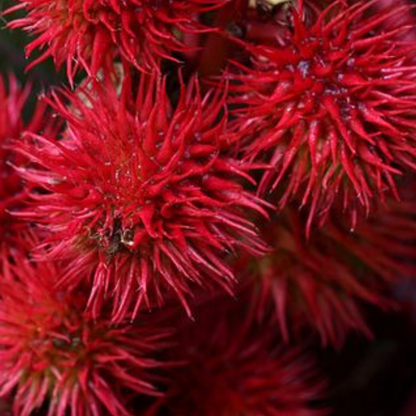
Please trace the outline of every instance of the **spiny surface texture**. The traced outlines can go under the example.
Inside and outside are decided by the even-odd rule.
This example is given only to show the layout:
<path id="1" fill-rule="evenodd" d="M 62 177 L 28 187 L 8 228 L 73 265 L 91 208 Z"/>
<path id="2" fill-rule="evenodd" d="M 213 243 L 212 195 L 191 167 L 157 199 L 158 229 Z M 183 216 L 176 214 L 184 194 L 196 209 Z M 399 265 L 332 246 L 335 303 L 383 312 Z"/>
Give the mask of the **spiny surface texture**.
<path id="1" fill-rule="evenodd" d="M 149 323 L 145 325 L 125 323 L 115 326 L 104 316 L 94 321 L 89 313 L 84 313 L 86 298 L 83 293 L 66 290 L 54 290 L 54 284 L 62 270 L 50 263 L 40 262 L 36 266 L 23 257 L 14 257 L 15 264 L 9 264 L 2 276 L 2 297 L 0 301 L 0 395 L 3 400 L 12 400 L 13 415 L 25 416 L 34 415 L 40 409 L 50 416 L 95 416 L 99 415 L 126 416 L 133 415 L 127 410 L 126 392 L 147 396 L 156 396 L 160 394 L 152 384 L 156 379 L 151 370 L 162 365 L 151 356 L 166 346 L 166 332 L 159 331 Z"/>
<path id="2" fill-rule="evenodd" d="M 43 50 L 42 54 L 30 65 L 34 65 L 52 56 L 58 68 L 66 63 L 68 76 L 71 81 L 78 70 L 82 68 L 90 75 L 95 77 L 99 69 L 112 67 L 114 59 L 119 59 L 141 70 L 150 71 L 158 70 L 161 58 L 174 59 L 172 52 L 185 52 L 190 49 L 183 41 L 184 34 L 196 34 L 212 30 L 198 22 L 199 14 L 224 5 L 226 0 L 122 0 L 19 0 L 18 5 L 8 10 L 7 14 L 23 8 L 27 13 L 25 17 L 13 19 L 9 24 L 9 28 L 23 28 L 35 37 L 27 47 L 27 53 L 31 54 L 36 49 Z"/>
<path id="3" fill-rule="evenodd" d="M 281 209 L 293 198 L 302 206 L 306 206 L 309 213 L 308 230 L 314 220 L 323 223 L 332 207 L 338 205 L 348 212 L 354 224 L 360 211 L 368 213 L 378 201 L 383 200 L 387 191 L 396 192 L 396 177 L 406 170 L 414 171 L 416 167 L 416 126 L 415 119 L 416 91 L 415 42 L 405 42 L 403 35 L 410 27 L 401 24 L 403 16 L 411 12 L 408 6 L 400 5 L 376 11 L 371 8 L 376 2 L 358 1 L 349 6 L 343 1 L 336 1 L 323 10 L 300 0 L 298 8 L 292 7 L 289 23 L 276 27 L 274 39 L 263 44 L 244 43 L 251 56 L 251 65 L 236 64 L 236 71 L 229 76 L 235 83 L 232 103 L 236 105 L 234 126 L 245 138 L 245 158 L 266 162 L 271 166 L 264 173 L 259 190 L 264 195 L 275 192 L 272 198 Z"/>
<path id="4" fill-rule="evenodd" d="M 167 293 L 175 294 L 187 309 L 187 298 L 193 287 L 217 284 L 231 292 L 235 277 L 225 258 L 239 248 L 254 255 L 265 253 L 266 246 L 262 243 L 250 218 L 256 212 L 266 216 L 262 201 L 244 189 L 242 181 L 251 180 L 246 171 L 249 166 L 224 156 L 222 150 L 227 142 L 222 93 L 209 93 L 202 99 L 195 78 L 187 89 L 182 85 L 178 104 L 173 109 L 166 94 L 164 83 L 153 79 L 144 79 L 135 98 L 131 98 L 131 86 L 127 85 L 121 95 L 110 85 L 97 85 L 93 95 L 65 94 L 71 106 L 66 108 L 60 98 L 55 97 L 55 107 L 67 121 L 67 132 L 59 141 L 31 135 L 17 149 L 32 160 L 34 167 L 19 170 L 25 180 L 38 189 L 32 193 L 33 205 L 21 214 L 51 230 L 52 258 L 74 258 L 66 278 L 76 285 L 81 276 L 90 275 L 92 279 L 90 303 L 95 311 L 104 298 L 112 297 L 114 304 L 113 316 L 115 320 L 136 313 L 143 302 L 148 306 L 161 303 Z"/>

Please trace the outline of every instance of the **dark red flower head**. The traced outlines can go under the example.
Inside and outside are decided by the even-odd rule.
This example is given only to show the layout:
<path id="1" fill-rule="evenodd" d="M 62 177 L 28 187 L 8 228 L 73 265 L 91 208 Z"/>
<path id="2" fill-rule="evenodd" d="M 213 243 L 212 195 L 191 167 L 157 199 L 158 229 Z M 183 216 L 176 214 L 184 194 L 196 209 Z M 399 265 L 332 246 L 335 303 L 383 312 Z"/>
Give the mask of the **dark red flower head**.
<path id="1" fill-rule="evenodd" d="M 231 312 L 219 302 L 214 301 L 203 308 L 197 316 L 196 322 L 187 321 L 180 326 L 177 339 L 177 348 L 172 349 L 175 358 L 180 360 L 185 364 L 170 374 L 171 387 L 161 401 L 167 410 L 155 414 L 178 416 L 314 416 L 326 414 L 323 410 L 314 409 L 312 403 L 322 398 L 323 382 L 317 378 L 311 360 L 298 349 L 289 349 L 277 346 L 268 327 L 256 328 L 246 326 L 241 318 L 241 312 L 236 309 Z"/>
<path id="2" fill-rule="evenodd" d="M 314 329 L 319 333 L 323 345 L 341 346 L 349 332 L 356 331 L 371 337 L 371 332 L 366 323 L 364 305 L 371 305 L 384 310 L 393 307 L 389 292 L 402 278 L 415 276 L 414 262 L 416 257 L 415 241 L 416 223 L 414 216 L 416 205 L 414 200 L 393 204 L 375 213 L 367 220 L 359 221 L 355 230 L 350 230 L 346 218 L 332 216 L 323 227 L 314 231 L 309 240 L 305 236 L 304 230 L 306 218 L 290 205 L 270 224 L 264 227 L 265 238 L 274 249 L 272 253 L 259 260 L 250 261 L 246 259 L 240 260 L 239 268 L 242 276 L 247 278 L 244 290 L 257 317 L 262 320 L 271 316 L 278 325 L 285 341 L 307 326 Z"/>
<path id="3" fill-rule="evenodd" d="M 52 128 L 52 123 L 46 112 L 46 103 L 40 100 L 30 120 L 25 122 L 23 116 L 23 111 L 31 90 L 29 85 L 22 89 L 12 74 L 8 80 L 8 87 L 0 74 L 0 251 L 18 249 L 25 243 L 21 235 L 22 230 L 26 228 L 26 224 L 11 215 L 11 211 L 20 207 L 27 196 L 27 192 L 24 188 L 20 177 L 12 167 L 24 164 L 26 160 L 23 156 L 14 154 L 10 148 L 13 141 L 19 141 L 24 131 L 49 134 Z"/>
<path id="4" fill-rule="evenodd" d="M 159 331 L 154 325 L 130 324 L 122 323 L 116 326 L 103 316 L 94 321 L 90 314 L 84 312 L 86 297 L 81 293 L 72 293 L 65 288 L 54 292 L 54 283 L 62 272 L 59 267 L 51 263 L 43 262 L 32 264 L 22 256 L 14 257 L 14 264 L 9 264 L 2 282 L 2 290 L 0 304 L 0 397 L 13 401 L 13 415 L 26 416 L 36 414 L 37 409 L 49 409 L 48 416 L 105 416 L 132 416 L 127 409 L 127 396 L 133 394 L 147 396 L 160 396 L 153 384 L 157 379 L 153 371 L 162 365 L 151 356 L 166 346 L 166 331 Z"/>
<path id="5" fill-rule="evenodd" d="M 186 296 L 192 291 L 192 285 L 207 286 L 214 282 L 230 290 L 235 278 L 225 259 L 226 255 L 240 248 L 257 256 L 266 250 L 249 218 L 256 211 L 265 215 L 262 202 L 243 188 L 241 180 L 248 177 L 244 170 L 248 166 L 222 155 L 221 149 L 227 142 L 222 93 L 210 93 L 201 99 L 195 78 L 190 81 L 188 88 L 182 85 L 178 104 L 173 109 L 166 94 L 164 82 L 153 79 L 144 79 L 134 100 L 130 99 L 131 85 L 126 85 L 120 98 L 112 85 L 96 85 L 94 95 L 64 93 L 71 105 L 66 108 L 60 98 L 55 96 L 55 107 L 67 121 L 67 131 L 59 142 L 33 136 L 17 148 L 39 167 L 19 170 L 24 178 L 35 187 L 44 189 L 40 194 L 33 193 L 33 207 L 25 215 L 45 226 L 54 234 L 52 255 L 56 257 L 75 256 L 67 277 L 77 283 L 86 269 L 92 271 L 91 303 L 97 308 L 102 297 L 114 297 L 114 319 L 124 316 L 131 306 L 139 307 L 143 300 L 148 304 L 162 301 L 167 290 L 174 292 L 187 308 Z"/>
<path id="6" fill-rule="evenodd" d="M 7 13 L 20 9 L 27 11 L 27 16 L 10 22 L 8 27 L 24 29 L 35 36 L 34 40 L 27 46 L 27 53 L 31 54 L 35 49 L 43 49 L 43 54 L 30 65 L 33 66 L 51 55 L 58 67 L 66 63 L 68 77 L 71 81 L 79 69 L 84 69 L 91 76 L 95 77 L 99 69 L 105 67 L 112 67 L 113 61 L 118 58 L 142 70 L 151 71 L 158 71 L 160 59 L 163 58 L 175 60 L 171 52 L 183 52 L 189 49 L 183 40 L 184 34 L 205 32 L 211 30 L 199 22 L 199 14 L 224 5 L 227 0 L 78 0 L 19 0 L 17 5 L 8 10 Z"/>
<path id="7" fill-rule="evenodd" d="M 303 206 L 308 205 L 309 217 L 308 228 L 314 218 L 323 223 L 331 207 L 337 202 L 350 212 L 354 222 L 358 210 L 369 211 L 388 189 L 395 193 L 395 179 L 404 170 L 416 170 L 416 68 L 413 64 L 416 48 L 416 44 L 403 41 L 402 36 L 410 27 L 401 24 L 403 16 L 411 11 L 405 4 L 376 11 L 370 9 L 378 0 L 368 1 L 356 1 L 349 7 L 345 1 L 336 1 L 322 11 L 306 2 L 299 1 L 299 8 L 291 8 L 291 18 L 275 32 L 274 44 L 244 44 L 251 56 L 252 64 L 248 67 L 237 64 L 238 71 L 230 76 L 236 83 L 232 102 L 236 105 L 234 127 L 243 133 L 246 142 L 245 155 L 248 159 L 266 161 L 272 166 L 264 172 L 259 191 L 264 194 L 274 191 L 281 209 L 293 198 Z"/>

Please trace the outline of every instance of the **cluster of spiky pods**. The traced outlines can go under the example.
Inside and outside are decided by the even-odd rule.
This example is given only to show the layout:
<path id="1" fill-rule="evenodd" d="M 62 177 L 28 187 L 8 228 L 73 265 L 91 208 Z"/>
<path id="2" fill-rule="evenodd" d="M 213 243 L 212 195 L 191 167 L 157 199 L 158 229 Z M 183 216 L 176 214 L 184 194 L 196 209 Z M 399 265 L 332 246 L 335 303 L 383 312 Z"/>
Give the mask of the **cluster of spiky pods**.
<path id="1" fill-rule="evenodd" d="M 57 69 L 66 68 L 67 85 L 40 96 L 30 122 L 21 117 L 31 87 L 21 88 L 12 74 L 0 81 L 0 412 L 16 416 L 315 416 L 332 414 L 325 402 L 326 384 L 313 362 L 309 344 L 340 348 L 351 333 L 373 334 L 365 315 L 368 306 L 388 311 L 396 306 L 392 292 L 400 280 L 415 275 L 416 243 L 416 29 L 411 6 L 404 1 L 358 0 L 18 0 L 3 13 L 9 28 L 26 30 L 32 38 L 25 52 L 39 51 L 29 68 L 51 57 Z"/>

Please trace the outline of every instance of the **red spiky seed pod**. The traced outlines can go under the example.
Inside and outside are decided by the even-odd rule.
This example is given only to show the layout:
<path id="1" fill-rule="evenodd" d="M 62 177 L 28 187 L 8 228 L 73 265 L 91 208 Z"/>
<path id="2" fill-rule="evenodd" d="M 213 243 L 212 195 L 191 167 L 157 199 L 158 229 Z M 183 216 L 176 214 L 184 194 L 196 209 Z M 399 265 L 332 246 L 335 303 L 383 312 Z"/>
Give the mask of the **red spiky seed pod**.
<path id="1" fill-rule="evenodd" d="M 40 100 L 28 122 L 23 120 L 23 111 L 31 90 L 29 83 L 22 89 L 14 76 L 10 74 L 7 84 L 0 74 L 0 250 L 2 254 L 8 253 L 12 250 L 21 250 L 26 244 L 21 232 L 26 229 L 27 224 L 11 215 L 11 211 L 19 208 L 27 198 L 27 191 L 24 187 L 21 179 L 12 166 L 24 165 L 26 159 L 20 155 L 14 154 L 10 147 L 13 141 L 20 140 L 23 132 L 28 131 L 34 133 L 50 134 L 54 129 L 52 121 L 46 110 L 46 103 Z"/>
<path id="2" fill-rule="evenodd" d="M 19 170 L 27 182 L 44 192 L 33 194 L 33 206 L 23 215 L 45 226 L 53 235 L 48 242 L 52 245 L 51 255 L 55 258 L 74 257 L 66 279 L 75 283 L 90 270 L 92 274 L 90 305 L 95 310 L 103 298 L 112 296 L 114 303 L 114 320 L 131 313 L 134 317 L 143 300 L 150 307 L 154 302 L 161 303 L 168 292 L 174 293 L 188 310 L 187 297 L 196 285 L 206 287 L 215 283 L 231 291 L 235 278 L 225 258 L 226 254 L 240 248 L 254 255 L 264 254 L 265 249 L 249 216 L 257 212 L 266 215 L 262 201 L 244 189 L 241 179 L 250 179 L 245 171 L 250 166 L 223 155 L 222 148 L 227 142 L 222 92 L 211 92 L 201 98 L 196 78 L 190 81 L 187 88 L 182 84 L 178 104 L 172 109 L 163 81 L 143 78 L 136 98 L 131 97 L 131 86 L 127 80 L 120 98 L 112 85 L 96 85 L 93 94 L 63 93 L 70 105 L 66 108 L 61 98 L 55 95 L 55 107 L 67 122 L 67 132 L 57 141 L 31 135 L 24 143 L 16 145 L 16 149 L 31 159 L 37 167 Z"/>
<path id="3" fill-rule="evenodd" d="M 163 0 L 128 0 L 120 1 L 110 0 L 19 0 L 17 5 L 5 12 L 9 13 L 21 9 L 28 13 L 25 17 L 13 20 L 7 25 L 11 28 L 22 28 L 34 36 L 34 40 L 27 46 L 27 54 L 31 54 L 36 49 L 40 49 L 44 52 L 30 66 L 34 65 L 51 56 L 58 68 L 66 63 L 68 78 L 72 81 L 76 73 L 81 69 L 85 70 L 89 75 L 95 77 L 99 69 L 104 67 L 111 68 L 115 59 L 119 59 L 144 71 L 158 71 L 161 58 L 179 61 L 172 56 L 172 52 L 184 52 L 190 49 L 182 39 L 184 34 L 197 34 L 212 30 L 199 22 L 199 14 L 223 6 L 228 0 L 181 0 L 177 1 Z"/>
<path id="4" fill-rule="evenodd" d="M 184 365 L 172 367 L 167 376 L 171 380 L 165 396 L 157 400 L 157 404 L 145 416 L 168 415 L 233 416 L 253 415 L 260 416 L 320 416 L 328 413 L 317 404 L 321 400 L 325 386 L 323 379 L 316 374 L 312 361 L 305 352 L 298 348 L 290 348 L 279 346 L 270 327 L 249 325 L 242 318 L 244 305 L 240 303 L 230 303 L 220 296 L 198 306 L 195 313 L 195 322 L 183 319 L 177 321 L 177 332 L 173 339 L 174 347 L 168 351 L 173 357 Z"/>
<path id="5" fill-rule="evenodd" d="M 25 416 L 35 415 L 39 408 L 50 416 L 70 415 L 75 416 L 132 416 L 127 405 L 127 397 L 132 394 L 155 397 L 161 394 L 153 385 L 160 378 L 154 371 L 163 365 L 154 358 L 156 353 L 167 346 L 167 332 L 157 327 L 154 322 L 143 320 L 141 324 L 121 323 L 115 326 L 104 315 L 95 320 L 90 314 L 85 312 L 86 298 L 82 292 L 71 292 L 66 286 L 55 290 L 55 284 L 62 272 L 60 266 L 47 262 L 31 263 L 24 256 L 17 256 L 7 265 L 6 276 L 2 276 L 2 296 L 0 302 L 0 398 L 10 401 L 14 415 Z"/>
<path id="6" fill-rule="evenodd" d="M 159 413 L 155 411 L 148 414 L 154 416 L 158 414 L 212 416 L 242 416 L 246 415 L 267 416 L 316 416 L 328 413 L 314 405 L 322 398 L 325 382 L 315 374 L 312 362 L 306 354 L 299 349 L 280 347 L 273 338 L 269 327 L 255 327 L 247 326 L 241 317 L 243 312 L 234 304 L 232 309 L 228 303 L 215 300 L 202 306 L 196 314 L 196 322 L 186 321 L 178 325 L 178 333 L 175 339 L 177 347 L 172 349 L 173 356 L 185 364 L 176 368 L 169 374 L 171 385 L 166 394 L 159 402 Z"/>
<path id="7" fill-rule="evenodd" d="M 271 318 L 278 325 L 284 341 L 288 341 L 290 337 L 302 334 L 305 327 L 314 329 L 319 335 L 323 345 L 342 346 L 347 335 L 355 331 L 371 337 L 371 331 L 366 322 L 364 305 L 368 305 L 385 310 L 392 308 L 391 291 L 400 280 L 415 275 L 414 260 L 416 256 L 414 245 L 416 230 L 415 212 L 416 208 L 414 199 L 399 203 L 395 202 L 375 213 L 368 220 L 360 219 L 355 230 L 350 230 L 345 217 L 332 215 L 323 228 L 314 229 L 309 240 L 304 234 L 306 218 L 290 205 L 272 223 L 264 227 L 264 238 L 275 251 L 258 260 L 240 259 L 237 268 L 244 283 L 244 292 L 256 318 L 262 320 Z"/>
<path id="8" fill-rule="evenodd" d="M 416 69 L 412 61 L 415 56 L 415 43 L 405 43 L 402 36 L 410 28 L 400 24 L 403 17 L 410 12 L 409 6 L 402 4 L 376 12 L 369 9 L 377 3 L 373 1 L 356 1 L 349 7 L 345 1 L 336 1 L 320 12 L 311 2 L 299 2 L 298 8 L 293 7 L 286 26 L 281 25 L 275 32 L 274 44 L 244 44 L 251 56 L 251 66 L 236 64 L 238 69 L 230 77 L 236 84 L 231 102 L 236 105 L 234 127 L 243 134 L 246 143 L 245 158 L 266 161 L 272 166 L 264 172 L 259 191 L 264 195 L 276 190 L 275 196 L 281 209 L 293 198 L 302 206 L 308 206 L 309 216 L 308 229 L 315 218 L 322 224 L 333 205 L 337 203 L 350 213 L 354 223 L 358 211 L 363 210 L 368 213 L 379 200 L 384 200 L 386 191 L 396 192 L 395 179 L 403 171 L 416 169 L 416 143 L 415 139 Z"/>

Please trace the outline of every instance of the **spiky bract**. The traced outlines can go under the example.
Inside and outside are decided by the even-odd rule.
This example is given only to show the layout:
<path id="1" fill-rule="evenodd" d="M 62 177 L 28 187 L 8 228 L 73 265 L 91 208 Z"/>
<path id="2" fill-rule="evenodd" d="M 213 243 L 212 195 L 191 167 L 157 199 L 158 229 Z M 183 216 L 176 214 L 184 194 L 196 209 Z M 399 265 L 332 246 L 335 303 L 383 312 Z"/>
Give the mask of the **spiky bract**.
<path id="1" fill-rule="evenodd" d="M 172 350 L 174 356 L 183 362 L 184 366 L 175 368 L 170 376 L 171 386 L 162 402 L 166 405 L 168 415 L 229 416 L 318 416 L 326 413 L 321 409 L 315 408 L 311 404 L 320 398 L 324 385 L 321 379 L 317 378 L 311 360 L 298 349 L 279 347 L 271 334 L 270 327 L 248 327 L 242 318 L 243 311 L 225 304 L 221 300 L 206 304 L 198 310 L 195 322 L 183 322 L 178 327 L 177 348 Z"/>
<path id="2" fill-rule="evenodd" d="M 236 104 L 234 127 L 246 137 L 245 157 L 251 160 L 264 161 L 270 164 L 263 176 L 259 190 L 263 195 L 275 191 L 274 199 L 282 209 L 290 200 L 295 199 L 299 205 L 308 207 L 309 217 L 308 230 L 313 220 L 323 223 L 332 207 L 337 204 L 349 212 L 354 224 L 359 210 L 368 213 L 381 200 L 385 199 L 386 190 L 396 193 L 396 178 L 403 171 L 416 169 L 415 113 L 416 95 L 416 69 L 414 62 L 416 44 L 403 41 L 403 35 L 410 28 L 401 24 L 403 16 L 410 12 L 409 6 L 402 4 L 376 12 L 370 8 L 375 5 L 375 1 L 356 1 L 350 6 L 345 1 L 336 1 L 320 12 L 312 2 L 299 2 L 299 8 L 293 7 L 287 22 L 275 28 L 273 40 L 263 44 L 244 44 L 251 56 L 251 65 L 236 64 L 236 70 L 228 76 L 236 82 L 231 102 Z"/>
<path id="3" fill-rule="evenodd" d="M 150 323 L 140 324 L 121 323 L 116 327 L 104 315 L 95 320 L 85 310 L 86 298 L 82 292 L 72 292 L 66 288 L 55 289 L 55 283 L 62 271 L 59 266 L 45 262 L 32 264 L 22 256 L 16 256 L 3 272 L 0 305 L 0 397 L 12 402 L 13 415 L 25 416 L 34 415 L 40 409 L 50 416 L 98 416 L 102 415 L 125 416 L 133 415 L 127 408 L 127 398 L 132 392 L 139 395 L 156 396 L 160 394 L 153 385 L 157 379 L 151 370 L 162 365 L 153 357 L 157 351 L 166 346 L 166 331 L 161 331 Z"/>
<path id="4" fill-rule="evenodd" d="M 171 107 L 163 82 L 151 78 L 141 82 L 136 98 L 131 96 L 132 87 L 128 82 L 120 95 L 112 85 L 97 85 L 94 94 L 65 94 L 71 105 L 66 108 L 60 98 L 55 96 L 55 107 L 67 121 L 67 132 L 61 140 L 57 141 L 31 135 L 17 150 L 31 159 L 37 167 L 19 170 L 24 178 L 43 193 L 32 193 L 33 205 L 24 215 L 43 225 L 53 233 L 51 255 L 57 258 L 74 257 L 67 278 L 75 283 L 88 272 L 92 275 L 90 303 L 95 310 L 104 298 L 112 296 L 114 304 L 114 320 L 137 312 L 143 301 L 149 306 L 162 302 L 167 292 L 175 293 L 187 309 L 187 298 L 195 285 L 206 287 L 215 283 L 232 291 L 234 276 L 225 256 L 239 248 L 256 256 L 266 251 L 249 216 L 257 212 L 266 215 L 261 201 L 243 188 L 241 181 L 250 179 L 246 171 L 250 167 L 221 154 L 227 143 L 222 93 L 209 93 L 202 99 L 194 78 L 186 89 L 182 84 L 178 105 Z"/>
<path id="5" fill-rule="evenodd" d="M 31 54 L 36 49 L 40 49 L 44 52 L 30 66 L 52 56 L 58 69 L 64 62 L 67 66 L 67 77 L 72 81 L 79 69 L 83 69 L 94 78 L 101 68 L 111 68 L 115 59 L 119 59 L 144 71 L 158 71 L 161 58 L 179 60 L 172 56 L 172 52 L 182 52 L 190 49 L 183 41 L 184 34 L 197 33 L 213 30 L 200 23 L 199 14 L 224 5 L 227 0 L 157 0 L 110 0 L 20 0 L 17 5 L 6 12 L 9 13 L 22 8 L 27 12 L 26 16 L 10 21 L 9 28 L 23 28 L 35 37 L 27 47 L 27 53 Z"/>
<path id="6" fill-rule="evenodd" d="M 264 227 L 264 236 L 274 251 L 260 260 L 249 261 L 243 258 L 237 267 L 247 279 L 248 286 L 245 290 L 249 303 L 260 320 L 271 317 L 278 325 L 283 338 L 287 341 L 292 336 L 302 334 L 305 327 L 313 328 L 320 336 L 323 345 L 331 344 L 338 347 L 342 345 L 347 335 L 353 330 L 371 337 L 371 331 L 366 322 L 365 304 L 386 310 L 393 307 L 390 291 L 401 278 L 414 276 L 415 241 L 416 223 L 414 216 L 416 206 L 414 201 L 390 204 L 367 220 L 361 219 L 354 230 L 350 230 L 348 221 L 341 216 L 332 216 L 322 228 L 314 229 L 309 239 L 305 237 L 304 229 L 307 219 L 290 205 L 270 224 Z"/>
<path id="7" fill-rule="evenodd" d="M 14 250 L 19 250 L 26 246 L 22 232 L 27 228 L 27 224 L 11 215 L 11 211 L 19 209 L 27 198 L 27 189 L 23 186 L 22 181 L 13 166 L 20 166 L 26 164 L 26 158 L 13 152 L 11 148 L 14 142 L 20 141 L 24 132 L 41 133 L 48 135 L 55 129 L 56 125 L 47 114 L 45 101 L 40 100 L 29 121 L 25 123 L 23 114 L 31 89 L 29 83 L 25 88 L 21 88 L 14 76 L 10 75 L 6 83 L 0 74 L 0 250 L 2 256 Z"/>

